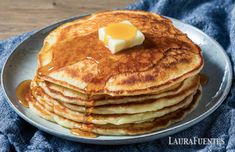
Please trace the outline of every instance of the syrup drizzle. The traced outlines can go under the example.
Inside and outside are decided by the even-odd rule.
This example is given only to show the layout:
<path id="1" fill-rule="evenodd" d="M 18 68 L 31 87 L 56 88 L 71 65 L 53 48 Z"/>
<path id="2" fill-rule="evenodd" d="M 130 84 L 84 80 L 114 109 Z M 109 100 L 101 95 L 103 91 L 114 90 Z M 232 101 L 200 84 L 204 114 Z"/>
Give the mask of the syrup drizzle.
<path id="1" fill-rule="evenodd" d="M 209 80 L 208 76 L 207 76 L 204 74 L 199 74 L 200 76 L 200 82 L 202 86 L 208 85 L 207 84 Z"/>
<path id="2" fill-rule="evenodd" d="M 16 95 L 18 100 L 24 107 L 28 108 L 29 106 L 29 104 L 27 100 L 26 101 L 26 96 L 29 92 L 30 90 L 30 86 L 31 80 L 26 80 L 22 82 L 17 86 L 16 91 Z"/>

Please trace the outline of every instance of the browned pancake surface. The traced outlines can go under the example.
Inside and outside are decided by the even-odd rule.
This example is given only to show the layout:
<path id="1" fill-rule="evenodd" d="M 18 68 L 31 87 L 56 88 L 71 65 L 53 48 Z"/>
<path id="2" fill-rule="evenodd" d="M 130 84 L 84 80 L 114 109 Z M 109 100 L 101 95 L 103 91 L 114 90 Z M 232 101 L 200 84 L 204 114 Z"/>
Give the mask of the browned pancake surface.
<path id="1" fill-rule="evenodd" d="M 94 94 L 105 93 L 113 95 L 122 94 L 133 94 L 144 93 L 155 88 L 179 81 L 198 72 L 202 66 L 203 62 L 199 47 L 192 42 L 187 36 L 178 30 L 172 25 L 171 21 L 155 14 L 137 11 L 112 11 L 108 12 L 98 13 L 85 18 L 68 23 L 58 28 L 54 31 L 45 39 L 44 46 L 39 54 L 39 68 L 38 73 L 40 77 L 48 81 L 76 90 L 86 93 L 92 93 Z M 120 52 L 116 54 L 112 54 L 98 38 L 98 29 L 110 23 L 123 21 L 128 20 L 135 25 L 138 29 L 144 33 L 146 39 L 143 44 Z"/>

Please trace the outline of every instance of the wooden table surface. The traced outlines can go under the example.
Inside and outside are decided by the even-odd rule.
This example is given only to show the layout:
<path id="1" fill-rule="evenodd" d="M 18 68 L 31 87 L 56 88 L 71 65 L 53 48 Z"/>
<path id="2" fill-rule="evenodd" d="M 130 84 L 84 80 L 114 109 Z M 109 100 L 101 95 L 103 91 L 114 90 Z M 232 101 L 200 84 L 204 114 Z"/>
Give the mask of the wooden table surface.
<path id="1" fill-rule="evenodd" d="M 128 4 L 136 2 L 136 0 L 16 0 L 0 0 L 0 39 L 4 39 L 14 35 L 20 34 L 24 32 L 30 31 L 41 28 L 45 26 L 66 18 L 73 16 L 76 16 L 80 14 L 93 12 L 98 11 L 106 10 L 110 10 L 114 8 L 125 8 Z"/>

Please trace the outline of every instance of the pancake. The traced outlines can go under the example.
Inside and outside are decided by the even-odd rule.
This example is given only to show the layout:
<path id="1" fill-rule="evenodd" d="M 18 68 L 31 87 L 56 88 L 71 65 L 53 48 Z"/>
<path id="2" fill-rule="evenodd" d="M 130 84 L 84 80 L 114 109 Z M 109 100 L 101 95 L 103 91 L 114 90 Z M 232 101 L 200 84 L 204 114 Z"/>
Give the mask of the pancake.
<path id="1" fill-rule="evenodd" d="M 129 114 L 140 113 L 150 111 L 155 111 L 163 108 L 169 106 L 176 104 L 183 100 L 186 97 L 192 94 L 198 87 L 199 83 L 197 83 L 195 84 L 190 86 L 181 90 L 181 91 L 174 95 L 170 95 L 168 96 L 162 97 L 155 99 L 148 99 L 136 102 L 135 101 L 131 103 L 121 104 L 113 104 L 101 106 L 93 107 L 85 108 L 87 107 L 77 106 L 73 105 L 59 102 L 61 104 L 67 108 L 73 110 L 73 111 L 84 112 L 88 112 L 98 114 Z"/>
<path id="2" fill-rule="evenodd" d="M 194 94 L 193 100 L 191 103 L 173 112 L 167 114 L 161 117 L 151 120 L 147 120 L 146 122 L 138 123 L 132 123 L 121 125 L 113 125 L 109 124 L 103 125 L 97 125 L 81 123 L 73 121 L 69 119 L 67 119 L 62 116 L 54 114 L 51 114 L 51 115 L 56 123 L 67 128 L 77 128 L 83 131 L 92 132 L 101 135 L 135 135 L 147 133 L 162 129 L 167 127 L 176 122 L 181 121 L 184 117 L 190 113 L 196 108 L 199 101 L 201 97 L 201 88 L 199 88 L 199 89 L 195 95 Z M 38 112 L 40 116 L 45 117 L 43 113 Z M 36 108 L 36 110 L 40 111 L 43 109 Z M 33 104 L 29 104 L 33 106 L 35 105 Z"/>
<path id="3" fill-rule="evenodd" d="M 38 84 L 43 90 L 46 93 L 54 98 L 67 103 L 71 103 L 79 105 L 90 106 L 96 106 L 108 104 L 119 104 L 124 102 L 128 102 L 129 100 L 128 101 L 129 98 L 125 98 L 127 100 L 124 100 L 124 98 L 124 97 L 128 97 L 129 96 L 120 96 L 116 97 L 107 95 L 97 95 L 91 96 L 88 94 L 84 94 L 80 92 L 57 85 L 49 82 L 43 81 L 39 81 Z M 178 83 L 168 88 L 150 94 L 158 94 L 166 92 L 172 90 L 170 91 L 178 89 L 182 86 L 182 82 L 180 83 Z M 131 98 L 130 99 L 135 99 L 136 96 L 131 96 Z M 113 99 L 115 99 L 115 102 L 112 102 Z M 92 103 L 92 101 L 97 101 L 94 103 Z M 138 98 L 140 97 L 138 96 L 137 96 Z M 105 99 L 105 103 L 104 101 Z"/>
<path id="4" fill-rule="evenodd" d="M 151 99 L 155 99 L 160 98 L 166 96 L 174 95 L 178 93 L 186 88 L 188 88 L 196 84 L 199 80 L 199 76 L 197 75 L 192 77 L 188 78 L 182 82 L 174 85 L 175 86 L 165 89 L 164 91 L 156 92 L 152 94 L 133 96 L 128 96 L 110 97 L 106 97 L 99 99 L 84 99 L 80 97 L 80 93 L 76 91 L 58 86 L 54 85 L 49 85 L 49 86 L 43 81 L 38 84 L 43 90 L 44 92 L 55 99 L 60 101 L 64 103 L 65 105 L 69 106 L 74 109 L 73 107 L 77 107 L 76 109 L 82 109 L 75 105 L 77 105 L 89 107 L 92 106 L 99 106 L 111 104 L 120 104 L 134 102 L 140 102 L 144 100 Z M 74 106 L 72 105 L 71 104 L 74 104 Z M 69 103 L 71 103 L 70 104 L 66 104 Z"/>
<path id="5" fill-rule="evenodd" d="M 37 73 L 39 78 L 61 86 L 87 94 L 95 95 L 104 94 L 115 96 L 128 96 L 132 95 L 149 94 L 167 88 L 182 81 L 187 78 L 197 74 L 203 68 L 203 60 L 200 48 L 189 39 L 187 35 L 175 28 L 170 20 L 156 14 L 139 11 L 119 10 L 99 13 L 64 24 L 53 31 L 45 38 L 43 46 L 39 53 L 38 59 L 39 67 Z M 123 51 L 113 55 L 98 39 L 97 29 L 111 23 L 116 23 L 124 20 L 128 20 L 141 31 L 145 36 L 145 40 L 143 44 Z"/>
<path id="6" fill-rule="evenodd" d="M 161 110 L 146 112 L 134 114 L 128 114 L 104 115 L 90 114 L 87 116 L 81 113 L 73 111 L 69 109 L 64 107 L 61 105 L 57 103 L 54 106 L 54 110 L 55 114 L 62 116 L 68 119 L 73 120 L 77 122 L 89 123 L 96 124 L 110 124 L 119 125 L 129 123 L 134 123 L 158 117 L 160 117 L 168 113 L 172 112 L 185 105 L 190 103 L 192 99 L 192 95 L 189 96 L 182 100 L 183 101 L 178 104 L 161 109 Z"/>
<path id="7" fill-rule="evenodd" d="M 70 104 L 60 102 L 60 100 L 53 99 L 53 98 L 49 96 L 38 88 L 36 89 L 32 89 L 33 95 L 40 103 L 46 101 L 47 104 L 51 104 L 57 102 L 61 104 L 65 107 L 71 110 L 80 112 L 85 113 L 90 112 L 88 113 L 101 114 L 129 114 L 140 113 L 150 111 L 155 111 L 171 105 L 176 104 L 183 100 L 183 99 L 191 94 L 198 88 L 199 84 L 199 78 L 198 76 L 194 76 L 193 78 L 186 80 L 183 83 L 182 87 L 181 87 L 177 90 L 172 90 L 168 92 L 162 93 L 158 95 L 149 95 L 142 97 L 143 96 L 133 98 L 129 97 L 124 98 L 122 104 L 115 104 L 110 103 L 110 99 L 108 100 L 110 104 L 101 106 L 92 107 L 88 107 L 78 106 Z M 113 103 L 117 102 L 115 101 L 117 100 L 112 100 Z M 95 104 L 98 101 L 94 101 Z M 105 100 L 102 102 L 106 102 Z"/>
<path id="8" fill-rule="evenodd" d="M 163 98 L 149 103 L 144 103 L 139 106 L 135 104 L 131 105 L 133 106 L 133 110 L 136 109 L 137 113 L 131 114 L 124 114 L 121 112 L 121 114 L 110 114 L 106 115 L 100 114 L 94 114 L 87 112 L 89 113 L 83 113 L 75 111 L 72 110 L 64 106 L 60 103 L 56 101 L 54 101 L 53 105 L 54 111 L 52 111 L 56 114 L 75 121 L 80 122 L 86 123 L 103 124 L 113 124 L 117 125 L 137 122 L 157 117 L 162 116 L 168 113 L 176 110 L 180 108 L 186 104 L 189 104 L 192 100 L 192 98 L 198 87 L 197 85 L 196 88 L 182 95 L 181 93 L 178 97 L 167 98 Z M 124 111 L 132 106 L 128 104 L 129 107 L 122 107 Z M 37 102 L 37 104 L 41 104 L 43 102 Z M 115 113 L 120 112 L 120 111 L 115 111 Z M 116 107 L 112 107 L 112 108 L 117 109 Z M 166 103 L 164 105 L 164 102 L 168 102 Z M 46 107 L 43 104 L 44 108 Z"/>

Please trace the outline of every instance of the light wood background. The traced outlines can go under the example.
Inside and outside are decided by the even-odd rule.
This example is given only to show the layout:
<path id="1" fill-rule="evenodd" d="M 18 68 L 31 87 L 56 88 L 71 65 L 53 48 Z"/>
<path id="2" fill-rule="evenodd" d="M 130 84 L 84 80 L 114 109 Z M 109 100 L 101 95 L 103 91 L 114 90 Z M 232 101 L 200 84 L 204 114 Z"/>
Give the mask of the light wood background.
<path id="1" fill-rule="evenodd" d="M 20 34 L 24 32 L 30 31 L 41 28 L 45 26 L 66 18 L 73 16 L 76 16 L 80 14 L 93 12 L 98 11 L 108 10 L 116 8 L 125 8 L 128 4 L 136 2 L 136 0 L 0 0 L 0 39 L 4 39 L 14 35 Z"/>

